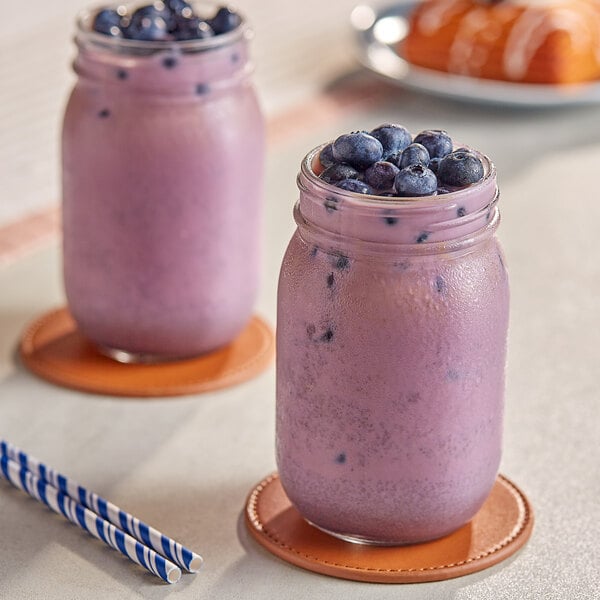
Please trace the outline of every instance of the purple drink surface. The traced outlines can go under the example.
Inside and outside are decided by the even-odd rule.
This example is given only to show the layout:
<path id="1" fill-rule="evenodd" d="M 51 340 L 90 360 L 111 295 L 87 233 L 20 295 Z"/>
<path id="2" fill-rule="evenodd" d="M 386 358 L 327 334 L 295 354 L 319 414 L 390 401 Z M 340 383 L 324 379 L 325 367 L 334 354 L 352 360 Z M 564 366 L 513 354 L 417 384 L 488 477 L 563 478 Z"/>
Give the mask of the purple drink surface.
<path id="1" fill-rule="evenodd" d="M 126 50 L 119 52 L 80 40 L 75 70 L 80 77 L 67 105 L 63 131 L 63 189 L 64 277 L 69 307 L 82 331 L 99 346 L 167 358 L 199 355 L 231 341 L 249 320 L 258 289 L 262 182 L 264 147 L 264 123 L 248 76 L 246 39 L 239 36 L 220 46 L 210 39 L 204 52 L 181 52 L 194 44 L 171 44 L 169 48 L 137 56 L 129 49 L 141 46 L 126 40 L 108 40 L 101 43 L 125 45 Z"/>
<path id="2" fill-rule="evenodd" d="M 342 193 L 332 193 L 308 178 L 303 182 L 296 217 L 299 227 L 284 256 L 279 287 L 277 337 L 277 461 L 282 483 L 289 498 L 308 521 L 339 536 L 382 544 L 405 544 L 433 539 L 454 531 L 475 515 L 493 486 L 500 461 L 508 304 L 508 280 L 501 251 L 493 235 L 499 217 L 493 205 L 496 178 L 489 173 L 483 182 L 462 192 L 424 202 L 409 219 L 403 218 L 414 202 L 358 200 Z"/>

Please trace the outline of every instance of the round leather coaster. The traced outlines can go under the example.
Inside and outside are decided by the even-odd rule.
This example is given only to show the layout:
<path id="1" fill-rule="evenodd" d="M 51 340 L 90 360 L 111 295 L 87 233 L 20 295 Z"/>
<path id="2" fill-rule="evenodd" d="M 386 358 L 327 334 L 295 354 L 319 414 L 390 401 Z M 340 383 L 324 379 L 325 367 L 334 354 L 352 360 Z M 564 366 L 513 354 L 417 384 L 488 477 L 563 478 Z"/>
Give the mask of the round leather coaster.
<path id="1" fill-rule="evenodd" d="M 420 544 L 389 547 L 355 544 L 333 537 L 308 524 L 291 504 L 282 487 L 278 475 L 274 473 L 257 485 L 248 497 L 246 507 L 246 524 L 253 537 L 262 545 L 281 559 L 306 569 L 331 576 L 358 581 L 388 583 L 414 583 L 449 579 L 482 570 L 500 562 L 514 553 L 526 543 L 533 529 L 533 514 L 528 500 L 516 486 L 503 476 L 498 477 L 490 495 L 483 506 L 471 522 L 444 538 Z"/>
<path id="2" fill-rule="evenodd" d="M 247 327 L 231 344 L 211 353 L 193 359 L 153 364 L 122 364 L 103 355 L 79 332 L 73 319 L 65 307 L 43 315 L 30 325 L 23 334 L 20 344 L 20 355 L 25 365 L 33 372 L 41 377 L 61 386 L 107 395 L 152 397 L 191 394 L 227 387 L 248 380 L 262 372 L 270 363 L 274 354 L 274 336 L 269 326 L 257 316 L 253 317 Z"/>

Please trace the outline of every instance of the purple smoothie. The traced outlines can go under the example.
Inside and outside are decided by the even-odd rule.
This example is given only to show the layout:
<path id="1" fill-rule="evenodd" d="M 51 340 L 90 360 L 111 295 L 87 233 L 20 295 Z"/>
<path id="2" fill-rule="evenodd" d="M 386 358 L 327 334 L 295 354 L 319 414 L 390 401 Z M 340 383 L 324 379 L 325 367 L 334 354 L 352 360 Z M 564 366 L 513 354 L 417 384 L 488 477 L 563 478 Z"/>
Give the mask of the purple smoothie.
<path id="1" fill-rule="evenodd" d="M 485 179 L 455 193 L 418 199 L 384 199 L 344 192 L 320 181 L 311 170 L 316 150 L 304 160 L 299 178 L 300 198 L 294 212 L 298 227 L 284 257 L 279 281 L 277 335 L 277 462 L 282 484 L 290 500 L 305 518 L 318 527 L 345 539 L 381 544 L 410 544 L 444 536 L 468 522 L 482 505 L 494 484 L 500 460 L 509 290 L 503 256 L 494 235 L 499 220 L 495 169 L 484 156 Z"/>
<path id="2" fill-rule="evenodd" d="M 82 332 L 106 352 L 116 357 L 156 360 L 200 355 L 231 341 L 249 321 L 258 289 L 261 203 L 264 150 L 264 124 L 249 77 L 248 32 L 244 24 L 230 32 L 210 39 L 179 42 L 152 42 L 108 38 L 90 31 L 90 15 L 81 17 L 77 34 L 78 55 L 74 67 L 79 78 L 68 102 L 63 129 L 63 196 L 64 280 L 69 307 Z"/>

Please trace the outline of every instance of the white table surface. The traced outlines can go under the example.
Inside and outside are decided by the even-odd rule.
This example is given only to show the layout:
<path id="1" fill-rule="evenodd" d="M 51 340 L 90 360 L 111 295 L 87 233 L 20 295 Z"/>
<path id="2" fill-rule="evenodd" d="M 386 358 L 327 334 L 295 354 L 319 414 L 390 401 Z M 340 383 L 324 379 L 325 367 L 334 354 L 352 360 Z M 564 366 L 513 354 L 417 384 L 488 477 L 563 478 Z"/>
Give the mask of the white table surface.
<path id="1" fill-rule="evenodd" d="M 444 582 L 398 586 L 349 582 L 304 571 L 275 558 L 249 538 L 240 519 L 246 495 L 257 482 L 274 469 L 274 367 L 250 382 L 223 391 L 186 397 L 146 400 L 86 394 L 54 386 L 28 373 L 14 353 L 23 327 L 36 316 L 64 302 L 58 242 L 0 268 L 0 435 L 204 555 L 206 564 L 198 575 L 185 575 L 179 584 L 169 587 L 11 487 L 0 481 L 0 600 L 173 598 L 354 600 L 396 598 L 465 600 L 552 599 L 598 599 L 600 587 L 600 433 L 598 377 L 600 370 L 600 279 L 598 168 L 600 164 L 600 107 L 543 110 L 513 110 L 456 103 L 389 88 L 381 101 L 270 147 L 267 175 L 264 283 L 256 310 L 274 325 L 276 278 L 281 258 L 293 227 L 291 208 L 296 195 L 295 177 L 300 159 L 307 149 L 344 131 L 371 127 L 385 121 L 402 122 L 415 132 L 426 127 L 446 127 L 456 138 L 482 149 L 495 160 L 500 176 L 502 221 L 498 234 L 506 251 L 512 290 L 507 381 L 504 453 L 501 471 L 522 488 L 534 506 L 536 522 L 532 538 L 517 556 L 484 572 Z M 377 85 L 365 76 L 364 86 Z"/>

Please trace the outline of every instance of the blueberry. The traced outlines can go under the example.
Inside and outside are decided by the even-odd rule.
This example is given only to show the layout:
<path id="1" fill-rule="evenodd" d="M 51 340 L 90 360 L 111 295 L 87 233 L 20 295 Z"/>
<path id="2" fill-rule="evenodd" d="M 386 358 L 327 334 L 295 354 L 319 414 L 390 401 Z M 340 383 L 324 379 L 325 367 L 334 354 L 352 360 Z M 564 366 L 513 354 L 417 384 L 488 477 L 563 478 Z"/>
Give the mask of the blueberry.
<path id="1" fill-rule="evenodd" d="M 419 164 L 413 164 L 399 171 L 395 181 L 395 188 L 399 196 L 407 197 L 426 196 L 434 194 L 437 188 L 437 179 L 435 175 L 431 170 L 424 166 Z"/>
<path id="2" fill-rule="evenodd" d="M 331 328 L 327 328 L 325 332 L 321 335 L 320 340 L 320 341 L 328 343 L 332 340 L 334 336 L 334 332 Z"/>
<path id="3" fill-rule="evenodd" d="M 162 63 L 165 68 L 170 69 L 171 69 L 177 66 L 177 59 L 172 56 L 168 56 L 163 59 Z"/>
<path id="4" fill-rule="evenodd" d="M 425 130 L 417 135 L 414 141 L 423 145 L 428 150 L 430 157 L 442 158 L 451 152 L 452 152 L 453 144 L 449 135 L 444 130 Z"/>
<path id="5" fill-rule="evenodd" d="M 169 39 L 169 29 L 166 18 L 166 11 L 161 2 L 154 5 L 142 6 L 133 13 L 129 24 L 125 32 L 126 37 L 134 40 L 157 41 L 164 41 Z"/>
<path id="6" fill-rule="evenodd" d="M 168 22 L 169 28 L 176 40 L 199 39 L 193 37 L 192 32 L 195 26 L 201 21 L 194 13 L 193 9 L 189 3 L 184 0 L 165 0 L 166 7 L 169 15 Z"/>
<path id="7" fill-rule="evenodd" d="M 355 179 L 349 178 L 351 179 L 345 179 L 341 181 L 336 183 L 336 187 L 344 190 L 353 192 L 361 194 L 373 194 L 374 192 L 372 188 L 366 183 Z"/>
<path id="8" fill-rule="evenodd" d="M 193 13 L 191 6 L 186 2 L 182 3 L 177 1 L 170 2 L 167 0 L 155 0 L 152 5 L 155 9 L 158 15 L 164 19 L 167 24 L 169 32 L 172 32 L 177 28 L 178 20 L 180 18 L 192 17 Z"/>
<path id="9" fill-rule="evenodd" d="M 193 10 L 190 4 L 185 0 L 163 0 L 168 10 L 173 14 L 177 16 L 182 16 L 186 18 L 189 18 L 193 16 Z"/>
<path id="10" fill-rule="evenodd" d="M 338 454 L 335 459 L 335 462 L 339 464 L 344 464 L 346 461 L 346 455 L 343 451 L 342 453 Z"/>
<path id="11" fill-rule="evenodd" d="M 438 170 L 438 176 L 441 182 L 447 185 L 459 187 L 463 187 L 475 183 L 483 178 L 484 170 L 481 160 L 474 154 L 470 152 L 457 151 L 451 153 L 444 157 L 440 163 Z"/>
<path id="12" fill-rule="evenodd" d="M 381 142 L 383 149 L 383 158 L 386 159 L 393 154 L 403 150 L 410 145 L 412 141 L 412 137 L 409 131 L 405 128 L 399 125 L 391 124 L 383 124 L 372 130 L 369 134 Z"/>
<path id="13" fill-rule="evenodd" d="M 114 37 L 123 37 L 122 20 L 122 16 L 116 10 L 108 9 L 103 9 L 98 12 L 95 17 L 92 25 L 92 29 L 97 32 Z"/>
<path id="14" fill-rule="evenodd" d="M 319 154 L 319 159 L 321 164 L 323 168 L 327 168 L 335 164 L 335 160 L 333 156 L 333 145 L 330 143 L 324 147 Z"/>
<path id="15" fill-rule="evenodd" d="M 375 189 L 378 190 L 387 190 L 393 187 L 396 176 L 399 170 L 397 166 L 389 162 L 383 161 L 378 161 L 366 169 L 364 176 L 365 178 L 365 182 Z"/>
<path id="16" fill-rule="evenodd" d="M 460 375 L 458 371 L 454 369 L 448 369 L 447 374 L 447 376 L 448 380 L 453 381 L 457 381 L 460 377 Z"/>
<path id="17" fill-rule="evenodd" d="M 381 159 L 383 154 L 383 147 L 380 141 L 365 132 L 357 132 L 339 136 L 333 143 L 333 156 L 337 162 L 349 164 L 357 169 L 362 170 Z"/>
<path id="18" fill-rule="evenodd" d="M 465 207 L 459 207 L 457 210 L 457 217 L 459 218 L 464 216 L 468 213 L 467 212 Z"/>
<path id="19" fill-rule="evenodd" d="M 350 266 L 350 261 L 348 257 L 343 255 L 338 255 L 335 261 L 335 267 L 339 270 L 343 271 L 347 270 Z"/>
<path id="20" fill-rule="evenodd" d="M 439 165 L 440 160 L 442 159 L 439 157 L 432 157 L 434 158 L 430 158 L 429 164 L 427 165 L 430 170 L 437 174 Z"/>
<path id="21" fill-rule="evenodd" d="M 321 173 L 320 178 L 325 182 L 334 184 L 339 181 L 351 178 L 357 178 L 359 174 L 357 170 L 350 166 L 345 164 L 334 164 Z"/>
<path id="22" fill-rule="evenodd" d="M 336 197 L 330 197 L 326 198 L 323 204 L 327 212 L 332 212 L 337 210 L 337 203 L 338 205 L 340 199 Z"/>
<path id="23" fill-rule="evenodd" d="M 214 37 L 215 33 L 209 23 L 197 17 L 193 17 L 189 18 L 178 18 L 177 25 L 173 33 L 177 40 L 199 40 Z"/>
<path id="24" fill-rule="evenodd" d="M 398 167 L 399 167 L 402 155 L 402 151 L 397 152 L 390 155 L 385 158 L 385 161 L 393 164 Z"/>
<path id="25" fill-rule="evenodd" d="M 233 30 L 241 24 L 241 17 L 234 11 L 226 7 L 221 7 L 217 12 L 213 18 L 209 20 L 209 23 L 216 34 L 222 34 Z"/>
<path id="26" fill-rule="evenodd" d="M 423 145 L 416 143 L 412 143 L 404 150 L 402 152 L 398 166 L 401 170 L 411 165 L 419 164 L 427 167 L 430 159 L 427 149 Z"/>

